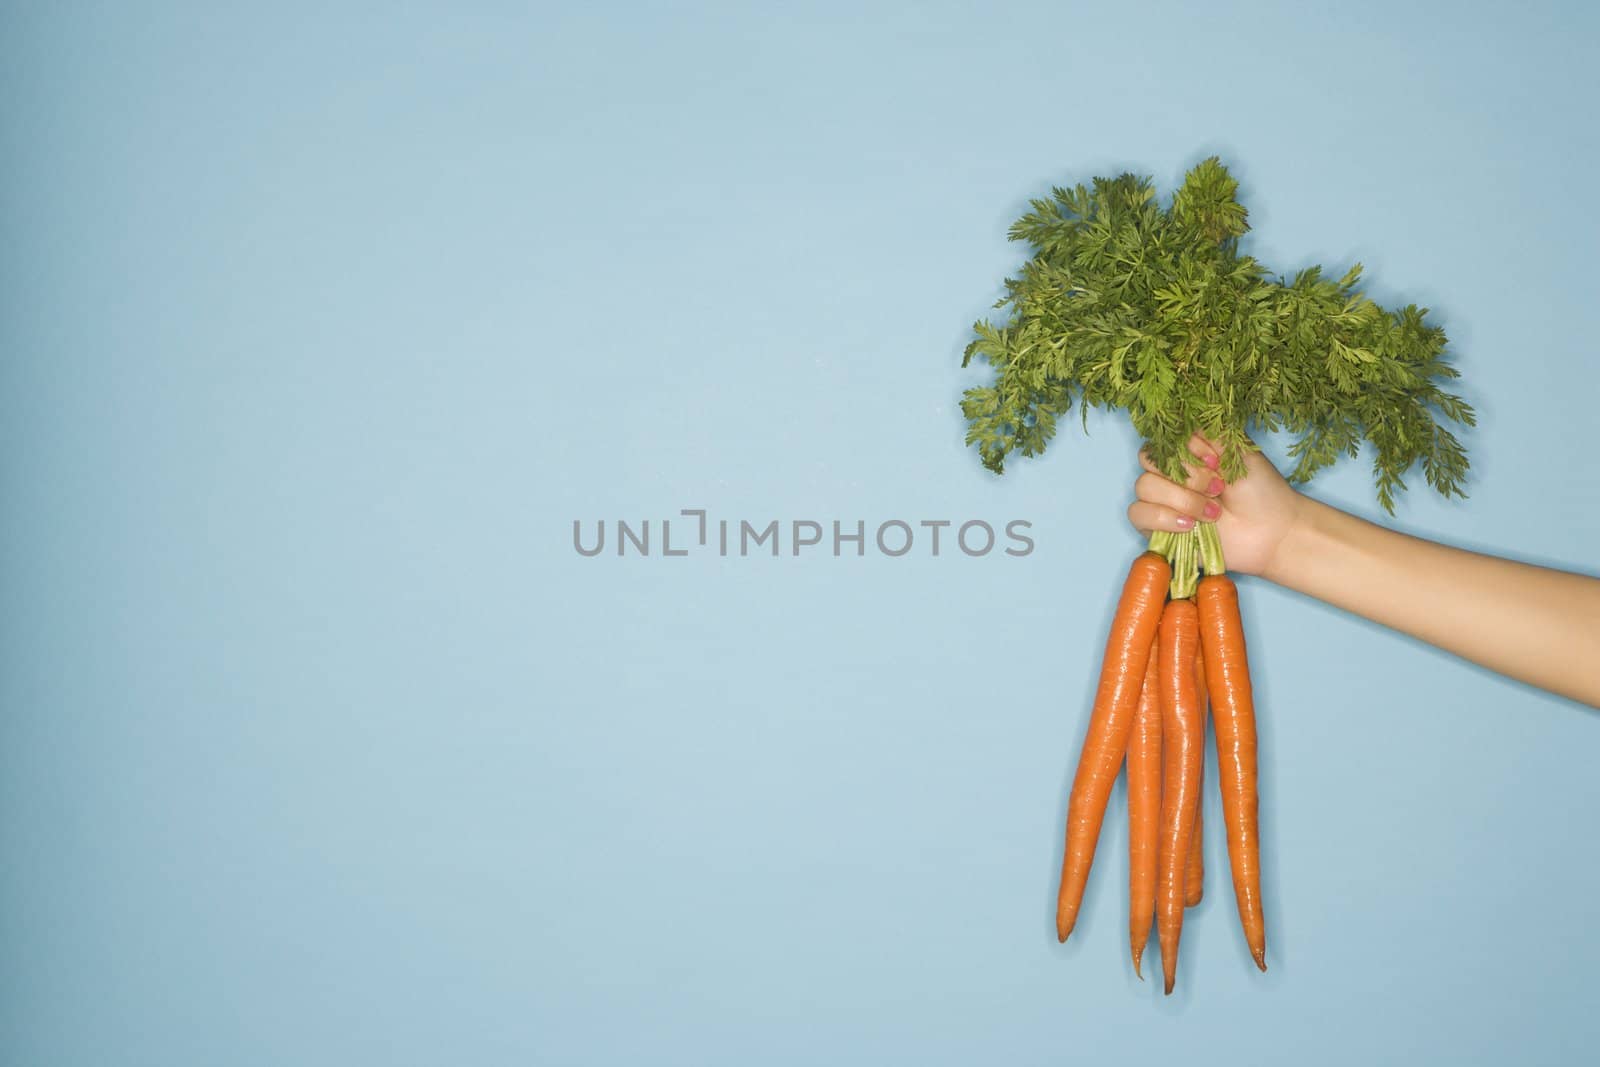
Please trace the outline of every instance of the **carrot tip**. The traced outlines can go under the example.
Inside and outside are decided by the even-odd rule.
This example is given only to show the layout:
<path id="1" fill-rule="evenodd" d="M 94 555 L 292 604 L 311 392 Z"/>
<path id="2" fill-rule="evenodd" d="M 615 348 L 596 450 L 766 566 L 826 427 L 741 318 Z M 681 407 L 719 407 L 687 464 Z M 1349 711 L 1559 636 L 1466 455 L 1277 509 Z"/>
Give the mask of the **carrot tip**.
<path id="1" fill-rule="evenodd" d="M 1260 971 L 1265 972 L 1267 968 L 1264 957 L 1264 949 L 1251 953 Z"/>
<path id="2" fill-rule="evenodd" d="M 1175 986 L 1175 979 L 1167 979 L 1165 982 L 1165 990 L 1164 995 L 1171 995 Z"/>

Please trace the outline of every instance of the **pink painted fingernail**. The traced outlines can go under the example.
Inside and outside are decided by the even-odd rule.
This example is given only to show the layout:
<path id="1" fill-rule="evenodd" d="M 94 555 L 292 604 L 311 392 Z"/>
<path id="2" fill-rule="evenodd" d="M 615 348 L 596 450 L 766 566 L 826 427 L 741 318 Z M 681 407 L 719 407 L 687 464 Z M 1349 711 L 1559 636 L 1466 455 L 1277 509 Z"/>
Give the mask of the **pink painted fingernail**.
<path id="1" fill-rule="evenodd" d="M 1209 455 L 1204 458 L 1204 463 L 1209 469 L 1216 470 L 1219 466 L 1219 457 L 1213 455 Z"/>
<path id="2" fill-rule="evenodd" d="M 1215 501 L 1207 502 L 1203 510 L 1204 517 L 1209 520 L 1217 518 L 1221 512 L 1221 508 Z"/>
<path id="3" fill-rule="evenodd" d="M 1207 491 L 1209 495 L 1214 495 L 1218 494 L 1225 488 L 1225 484 L 1222 479 L 1213 477 L 1209 483 Z"/>
<path id="4" fill-rule="evenodd" d="M 1180 516 L 1175 519 L 1174 524 L 1181 530 L 1189 530 L 1194 524 L 1195 520 L 1187 516 Z"/>

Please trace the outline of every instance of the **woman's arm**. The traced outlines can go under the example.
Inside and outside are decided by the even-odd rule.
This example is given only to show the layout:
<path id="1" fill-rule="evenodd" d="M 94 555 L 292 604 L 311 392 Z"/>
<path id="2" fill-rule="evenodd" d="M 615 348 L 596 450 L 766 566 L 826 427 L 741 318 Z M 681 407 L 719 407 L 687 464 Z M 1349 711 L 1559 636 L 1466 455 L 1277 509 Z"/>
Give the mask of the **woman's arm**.
<path id="1" fill-rule="evenodd" d="M 1389 530 L 1303 496 L 1298 517 L 1262 577 L 1416 637 L 1504 675 L 1600 707 L 1600 579 L 1511 561 L 1439 544 Z"/>
<path id="2" fill-rule="evenodd" d="M 1253 453 L 1245 478 L 1224 486 L 1214 473 L 1215 451 L 1199 437 L 1191 445 L 1197 457 L 1188 486 L 1176 485 L 1147 466 L 1128 516 L 1140 530 L 1191 528 L 1196 519 L 1215 518 L 1229 568 L 1252 573 L 1410 635 L 1502 674 L 1600 708 L 1600 579 L 1470 552 L 1388 530 L 1294 492 L 1265 458 Z"/>

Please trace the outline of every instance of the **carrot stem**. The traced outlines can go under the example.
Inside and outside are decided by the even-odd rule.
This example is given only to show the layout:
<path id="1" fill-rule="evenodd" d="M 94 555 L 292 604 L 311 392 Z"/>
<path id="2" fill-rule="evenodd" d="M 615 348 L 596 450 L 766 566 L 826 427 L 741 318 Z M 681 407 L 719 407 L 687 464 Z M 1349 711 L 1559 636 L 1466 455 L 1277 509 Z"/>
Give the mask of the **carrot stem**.
<path id="1" fill-rule="evenodd" d="M 1214 522 L 1200 522 L 1196 529 L 1201 561 L 1205 573 L 1209 575 L 1221 575 L 1226 573 L 1221 543 Z"/>
<path id="2" fill-rule="evenodd" d="M 1194 529 L 1179 532 L 1155 531 L 1150 535 L 1148 549 L 1164 557 L 1171 567 L 1170 596 L 1174 600 L 1194 597 L 1201 574 L 1218 575 L 1226 573 L 1221 542 L 1213 522 L 1199 522 Z"/>
<path id="3" fill-rule="evenodd" d="M 1170 561 L 1172 572 L 1170 587 L 1170 597 L 1174 600 L 1193 598 L 1199 579 L 1199 557 L 1197 539 L 1192 530 L 1174 536 L 1173 556 Z"/>

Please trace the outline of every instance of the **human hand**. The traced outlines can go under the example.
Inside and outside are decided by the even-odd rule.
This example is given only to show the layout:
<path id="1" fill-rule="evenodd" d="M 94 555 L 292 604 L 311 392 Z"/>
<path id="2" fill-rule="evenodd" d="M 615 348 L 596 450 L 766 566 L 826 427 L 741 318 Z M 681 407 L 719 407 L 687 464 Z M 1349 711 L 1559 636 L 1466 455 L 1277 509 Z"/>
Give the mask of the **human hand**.
<path id="1" fill-rule="evenodd" d="M 1207 440 L 1196 433 L 1188 444 L 1197 462 L 1188 464 L 1188 483 L 1181 485 L 1170 480 L 1151 463 L 1143 449 L 1139 460 L 1145 471 L 1135 482 L 1136 499 L 1127 511 L 1130 522 L 1145 535 L 1155 530 L 1184 531 L 1193 529 L 1197 520 L 1215 521 L 1227 569 L 1253 575 L 1266 575 L 1282 542 L 1299 520 L 1303 499 L 1263 455 L 1253 450 L 1245 454 L 1246 476 L 1226 484 L 1218 473 L 1219 451 Z"/>

